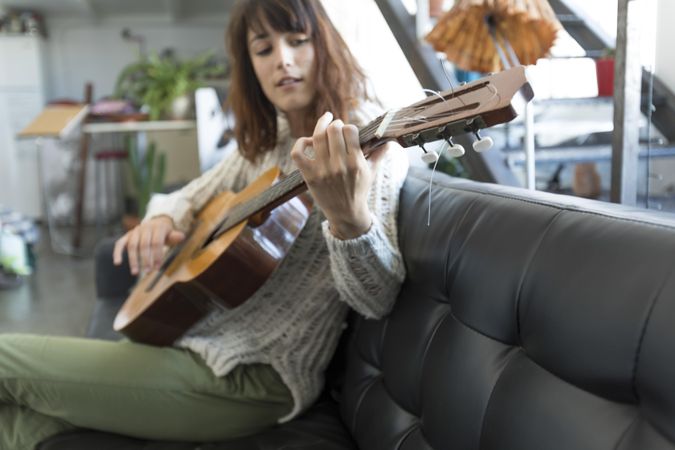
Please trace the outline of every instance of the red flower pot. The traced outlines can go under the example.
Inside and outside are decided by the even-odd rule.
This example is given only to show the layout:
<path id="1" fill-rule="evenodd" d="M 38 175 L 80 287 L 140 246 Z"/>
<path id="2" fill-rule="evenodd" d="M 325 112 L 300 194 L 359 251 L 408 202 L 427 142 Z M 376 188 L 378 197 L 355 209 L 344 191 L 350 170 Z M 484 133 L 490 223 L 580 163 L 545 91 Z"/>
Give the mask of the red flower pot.
<path id="1" fill-rule="evenodd" d="M 598 96 L 613 96 L 614 82 L 614 58 L 604 58 L 596 60 L 596 70 L 598 90 Z"/>

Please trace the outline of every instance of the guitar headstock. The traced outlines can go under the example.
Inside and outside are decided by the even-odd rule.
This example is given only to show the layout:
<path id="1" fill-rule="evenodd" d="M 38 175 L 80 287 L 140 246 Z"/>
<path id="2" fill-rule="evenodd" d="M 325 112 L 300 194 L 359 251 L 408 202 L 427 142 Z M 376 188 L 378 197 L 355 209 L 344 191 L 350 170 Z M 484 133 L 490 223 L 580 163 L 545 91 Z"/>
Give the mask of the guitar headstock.
<path id="1" fill-rule="evenodd" d="M 519 66 L 474 81 L 457 88 L 444 91 L 401 109 L 390 111 L 376 121 L 368 135 L 364 136 L 365 144 L 375 146 L 384 141 L 395 140 L 403 147 L 409 147 L 449 138 L 466 133 L 477 133 L 479 130 L 510 121 L 518 116 L 522 105 L 531 100 L 534 94 L 528 80 L 523 66 Z"/>

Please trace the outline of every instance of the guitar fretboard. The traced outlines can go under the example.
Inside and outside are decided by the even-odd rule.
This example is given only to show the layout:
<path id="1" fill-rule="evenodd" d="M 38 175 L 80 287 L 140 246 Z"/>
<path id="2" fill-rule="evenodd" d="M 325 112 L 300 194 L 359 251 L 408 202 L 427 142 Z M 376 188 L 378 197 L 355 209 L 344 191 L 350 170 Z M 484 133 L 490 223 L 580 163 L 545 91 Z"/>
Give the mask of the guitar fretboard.
<path id="1" fill-rule="evenodd" d="M 243 203 L 237 205 L 232 208 L 227 216 L 217 228 L 209 241 L 216 238 L 226 231 L 245 220 L 254 215 L 272 208 L 283 202 L 287 199 L 304 191 L 306 187 L 300 171 L 296 169 L 286 177 L 271 186 L 252 199 Z M 377 129 L 385 116 L 380 116 L 359 130 L 359 140 L 362 146 L 371 141 L 375 136 Z M 369 152 L 365 151 L 366 157 Z"/>

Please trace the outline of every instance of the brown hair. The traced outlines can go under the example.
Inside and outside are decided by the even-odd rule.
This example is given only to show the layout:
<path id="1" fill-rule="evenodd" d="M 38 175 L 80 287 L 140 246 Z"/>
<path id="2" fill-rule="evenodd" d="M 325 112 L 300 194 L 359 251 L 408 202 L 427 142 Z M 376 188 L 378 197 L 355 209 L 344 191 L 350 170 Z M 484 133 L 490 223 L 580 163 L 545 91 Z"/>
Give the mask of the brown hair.
<path id="1" fill-rule="evenodd" d="M 349 113 L 361 100 L 369 99 L 365 74 L 328 17 L 319 0 L 240 0 L 232 10 L 226 37 L 232 68 L 228 99 L 228 104 L 235 116 L 235 134 L 241 155 L 253 163 L 258 156 L 273 149 L 277 142 L 276 109 L 264 94 L 255 74 L 248 50 L 247 35 L 249 29 L 262 29 L 265 22 L 277 32 L 301 32 L 309 35 L 315 49 L 315 83 L 317 95 L 312 105 L 313 117 L 307 117 L 308 124 L 313 125 L 320 115 L 329 110 L 336 117 L 347 121 Z"/>

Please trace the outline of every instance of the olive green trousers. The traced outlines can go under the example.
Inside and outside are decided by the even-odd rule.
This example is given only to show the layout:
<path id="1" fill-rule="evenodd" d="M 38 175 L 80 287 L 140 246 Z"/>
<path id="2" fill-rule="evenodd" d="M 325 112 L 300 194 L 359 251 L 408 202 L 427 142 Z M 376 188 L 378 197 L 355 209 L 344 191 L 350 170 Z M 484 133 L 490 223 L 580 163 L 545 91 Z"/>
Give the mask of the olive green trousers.
<path id="1" fill-rule="evenodd" d="M 0 450 L 33 450 L 39 442 L 57 433 L 78 428 L 88 428 L 147 439 L 203 442 L 229 439 L 259 432 L 290 412 L 293 405 L 291 394 L 275 370 L 264 364 L 239 365 L 225 377 L 216 377 L 199 356 L 187 350 L 168 347 L 161 348 L 124 341 L 116 342 L 77 338 L 9 334 L 0 336 Z"/>

